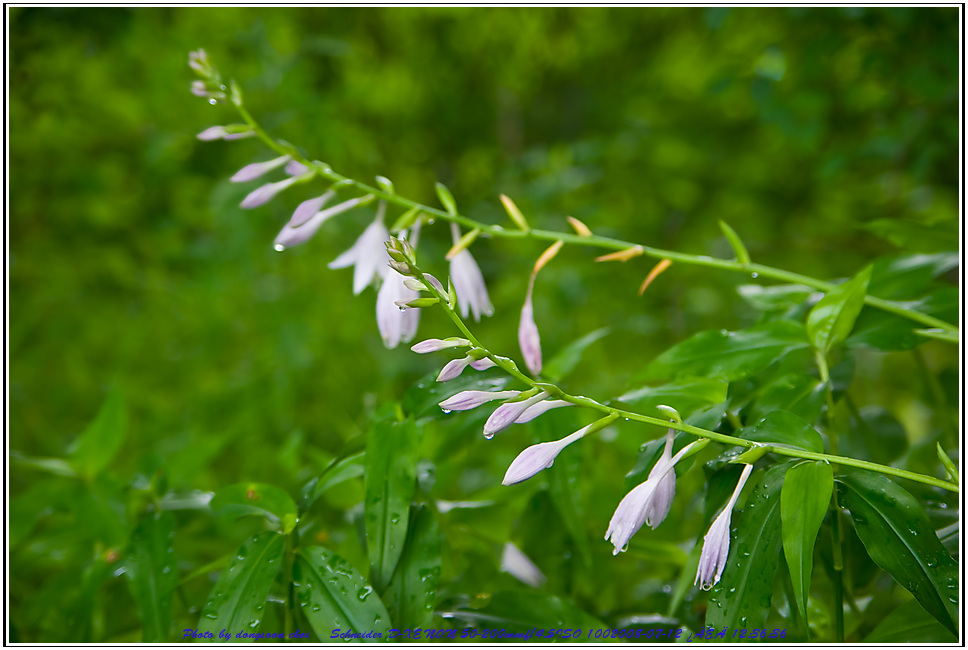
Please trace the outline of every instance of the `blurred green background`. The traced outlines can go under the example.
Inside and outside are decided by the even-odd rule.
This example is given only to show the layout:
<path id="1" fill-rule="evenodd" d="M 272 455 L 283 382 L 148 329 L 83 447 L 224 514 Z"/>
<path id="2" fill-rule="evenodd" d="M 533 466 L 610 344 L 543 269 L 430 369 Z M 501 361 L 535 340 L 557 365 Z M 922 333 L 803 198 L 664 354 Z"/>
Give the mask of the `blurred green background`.
<path id="1" fill-rule="evenodd" d="M 364 428 L 372 411 L 444 362 L 384 348 L 376 330 L 372 289 L 354 299 L 348 271 L 329 271 L 325 265 L 353 242 L 373 214 L 360 211 L 331 222 L 307 245 L 276 254 L 271 241 L 308 190 L 294 191 L 256 211 L 237 208 L 249 189 L 226 180 L 243 165 L 270 157 L 257 141 L 200 143 L 194 134 L 236 116 L 189 94 L 188 52 L 203 46 L 222 73 L 243 85 L 249 110 L 270 130 L 341 173 L 368 182 L 378 173 L 393 180 L 400 194 L 434 205 L 433 182 L 447 183 L 465 215 L 504 224 L 498 193 L 511 195 L 535 227 L 564 229 L 571 214 L 601 234 L 692 253 L 731 257 L 716 221 L 722 218 L 741 234 L 755 261 L 826 279 L 850 276 L 878 255 L 957 249 L 959 169 L 958 10 L 953 8 L 377 9 L 164 8 L 156 9 L 13 8 L 9 14 L 9 449 L 33 457 L 61 457 L 114 385 L 123 393 L 130 413 L 128 438 L 111 467 L 120 485 L 164 468 L 171 490 L 211 490 L 240 481 L 268 481 L 295 491 Z M 663 349 L 702 329 L 749 326 L 757 316 L 734 290 L 749 279 L 675 264 L 640 298 L 635 294 L 652 261 L 593 265 L 594 251 L 565 248 L 537 280 L 535 308 L 546 357 L 585 333 L 609 325 L 612 333 L 591 348 L 567 386 L 580 394 L 611 397 Z M 26 642 L 53 638 L 41 598 L 63 597 L 100 533 L 71 534 L 32 547 L 29 532 L 59 525 L 57 499 L 22 514 L 14 547 L 23 561 L 11 570 L 12 616 Z M 516 330 L 526 275 L 542 247 L 535 243 L 479 240 L 473 250 L 487 278 L 496 313 L 478 332 L 496 350 L 517 356 Z M 439 477 L 442 499 L 460 499 L 497 484 L 520 442 L 497 439 L 488 449 L 498 461 L 480 465 L 453 443 L 453 476 Z M 906 356 L 878 355 L 885 376 L 867 393 L 911 427 L 920 422 Z M 450 235 L 441 223 L 422 232 L 421 259 L 441 278 Z M 589 498 L 590 529 L 603 532 L 623 486 L 596 485 Z M 956 404 L 956 363 L 945 348 L 927 346 L 925 356 Z M 190 522 L 212 539 L 179 553 L 203 557 L 234 548 L 245 535 L 222 530 L 232 541 L 217 541 L 206 523 Z M 633 464 L 616 451 L 588 476 L 607 481 Z M 440 313 L 426 313 L 419 338 L 453 335 Z M 9 482 L 14 496 L 32 490 L 38 473 L 15 466 Z M 107 621 L 108 632 L 122 634 L 125 623 Z M 359 497 L 350 491 L 334 513 Z"/>

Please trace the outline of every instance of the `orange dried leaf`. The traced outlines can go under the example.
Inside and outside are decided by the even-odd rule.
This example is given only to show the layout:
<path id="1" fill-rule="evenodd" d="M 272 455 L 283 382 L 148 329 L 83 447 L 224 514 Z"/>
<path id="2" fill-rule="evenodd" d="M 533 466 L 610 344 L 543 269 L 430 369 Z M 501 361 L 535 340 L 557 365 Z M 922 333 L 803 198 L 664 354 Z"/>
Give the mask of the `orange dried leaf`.
<path id="1" fill-rule="evenodd" d="M 564 242 L 560 240 L 558 240 L 543 252 L 534 265 L 533 273 L 536 274 L 549 262 L 554 258 L 563 246 Z"/>
<path id="2" fill-rule="evenodd" d="M 656 264 L 647 276 L 640 287 L 638 293 L 640 297 L 652 281 L 672 264 L 672 261 L 668 259 L 663 259 Z"/>
<path id="3" fill-rule="evenodd" d="M 568 223 L 570 224 L 579 236 L 587 237 L 592 235 L 591 231 L 584 223 L 577 219 L 569 215 L 567 218 Z"/>
<path id="4" fill-rule="evenodd" d="M 613 261 L 627 261 L 643 254 L 643 248 L 640 246 L 635 246 L 630 248 L 600 256 L 595 259 L 596 262 Z"/>

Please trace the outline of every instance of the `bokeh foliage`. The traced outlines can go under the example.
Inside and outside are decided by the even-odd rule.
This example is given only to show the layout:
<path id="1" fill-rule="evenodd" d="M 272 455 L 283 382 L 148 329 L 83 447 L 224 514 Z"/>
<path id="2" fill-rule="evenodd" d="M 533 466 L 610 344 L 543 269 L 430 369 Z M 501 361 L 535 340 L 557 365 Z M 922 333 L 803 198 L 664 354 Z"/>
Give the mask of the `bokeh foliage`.
<path id="1" fill-rule="evenodd" d="M 353 298 L 347 274 L 324 267 L 358 235 L 368 216 L 335 220 L 311 243 L 280 255 L 269 244 L 301 197 L 288 196 L 254 212 L 236 207 L 247 190 L 226 181 L 231 172 L 267 154 L 256 141 L 200 143 L 194 134 L 231 118 L 226 107 L 210 107 L 188 93 L 187 51 L 203 46 L 226 73 L 244 84 L 248 106 L 267 128 L 350 177 L 388 176 L 402 194 L 433 205 L 435 180 L 448 184 L 464 213 L 487 221 L 504 220 L 496 194 L 511 194 L 536 227 L 559 228 L 573 214 L 599 233 L 697 254 L 731 255 L 716 223 L 723 218 L 741 234 L 755 261 L 827 279 L 849 277 L 877 257 L 958 249 L 958 11 L 954 9 L 690 9 L 128 9 L 12 8 L 9 15 L 10 451 L 34 460 L 11 465 L 11 638 L 26 641 L 140 640 L 143 628 L 195 627 L 223 560 L 263 527 L 256 518 L 233 521 L 190 506 L 156 517 L 144 508 L 239 484 L 272 484 L 294 496 L 335 457 L 359 450 L 380 406 L 400 399 L 441 360 L 382 348 L 373 317 L 373 292 Z M 691 544 L 712 515 L 704 504 L 702 471 L 683 475 L 671 520 L 614 560 L 601 537 L 641 445 L 660 432 L 626 424 L 615 440 L 558 460 L 556 468 L 575 464 L 577 505 L 561 507 L 562 475 L 549 473 L 527 488 L 501 488 L 499 479 L 525 439 L 546 440 L 578 428 L 575 414 L 549 414 L 518 434 L 484 442 L 475 415 L 423 431 L 417 490 L 429 500 L 495 502 L 490 507 L 453 509 L 446 517 L 439 608 L 513 609 L 521 584 L 499 570 L 502 544 L 511 539 L 530 555 L 550 579 L 541 592 L 567 599 L 610 625 L 667 611 L 674 580 L 695 565 Z M 578 394 L 620 395 L 654 357 L 698 331 L 751 326 L 760 315 L 736 290 L 752 280 L 674 264 L 638 299 L 647 261 L 593 265 L 591 251 L 566 248 L 540 276 L 534 305 L 547 356 L 603 325 L 611 332 L 591 347 L 567 382 Z M 932 473 L 934 440 L 956 450 L 958 362 L 948 345 L 928 342 L 913 352 L 859 348 L 849 391 L 861 409 L 842 418 L 892 441 L 911 469 Z M 531 243 L 481 240 L 474 246 L 498 312 L 478 332 L 496 351 L 513 352 L 524 279 L 540 249 Z M 335 550 L 363 573 L 372 559 L 358 537 L 365 487 L 356 474 L 319 498 L 314 543 Z M 171 529 L 179 579 L 173 610 L 141 621 L 122 572 L 139 594 L 139 577 L 165 567 L 138 564 L 139 551 L 164 544 Z M 883 288 L 883 296 L 909 300 L 953 282 L 953 270 L 942 265 L 935 280 Z M 449 241 L 444 229 L 425 229 L 420 255 L 439 264 Z M 856 566 L 855 584 L 892 589 L 869 563 Z M 452 335 L 443 317 L 427 311 L 421 335 Z M 938 513 L 952 498 L 906 485 Z M 705 604 L 689 594 L 682 621 L 700 622 Z M 845 442 L 842 453 L 886 452 L 882 445 Z M 894 593 L 871 604 L 882 619 L 902 597 Z M 282 629 L 281 613 L 267 609 L 264 627 Z M 832 618 L 818 599 L 817 626 Z"/>

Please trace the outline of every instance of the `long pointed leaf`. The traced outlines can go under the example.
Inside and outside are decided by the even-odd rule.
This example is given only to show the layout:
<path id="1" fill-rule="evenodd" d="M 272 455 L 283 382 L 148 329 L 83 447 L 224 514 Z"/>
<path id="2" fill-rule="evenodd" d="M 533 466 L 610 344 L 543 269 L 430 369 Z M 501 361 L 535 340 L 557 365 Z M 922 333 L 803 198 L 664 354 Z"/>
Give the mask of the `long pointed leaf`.
<path id="1" fill-rule="evenodd" d="M 912 495 L 886 477 L 868 472 L 859 471 L 837 479 L 840 504 L 849 510 L 857 533 L 873 561 L 913 594 L 923 608 L 949 630 L 956 634 L 959 611 L 958 566 L 940 542 L 923 507 Z"/>
<path id="2" fill-rule="evenodd" d="M 219 632 L 227 629 L 231 636 L 241 631 L 252 633 L 257 630 L 262 620 L 264 606 L 271 587 L 281 567 L 284 549 L 284 536 L 271 530 L 257 534 L 242 544 L 236 555 L 219 577 L 206 605 L 203 609 L 198 626 L 199 633 L 210 632 L 215 637 L 206 640 L 212 642 L 225 642 L 230 639 L 219 639 Z M 249 643 L 255 639 L 243 639 Z"/>
<path id="3" fill-rule="evenodd" d="M 402 556 L 385 594 L 386 604 L 396 628 L 425 628 L 431 624 L 441 568 L 441 539 L 439 526 L 432 511 L 426 507 L 420 507 L 412 518 L 409 535 Z"/>
<path id="4" fill-rule="evenodd" d="M 297 551 L 293 566 L 293 576 L 296 596 L 307 619 L 322 642 L 329 642 L 332 634 L 355 634 L 364 635 L 372 631 L 372 636 L 348 639 L 353 641 L 377 642 L 384 641 L 391 621 L 385 607 L 374 590 L 358 572 L 344 559 L 324 547 L 304 547 Z"/>
<path id="5" fill-rule="evenodd" d="M 173 542 L 175 529 L 173 516 L 170 512 L 148 513 L 132 535 L 125 561 L 126 574 L 132 595 L 137 604 L 142 624 L 142 640 L 149 644 L 170 641 L 172 613 L 172 597 L 178 578 Z"/>
<path id="6" fill-rule="evenodd" d="M 781 511 L 783 547 L 793 586 L 797 606 L 803 619 L 807 620 L 807 607 L 813 563 L 813 549 L 833 491 L 833 473 L 830 465 L 823 462 L 805 462 L 797 465 L 787 472 L 781 494 Z"/>

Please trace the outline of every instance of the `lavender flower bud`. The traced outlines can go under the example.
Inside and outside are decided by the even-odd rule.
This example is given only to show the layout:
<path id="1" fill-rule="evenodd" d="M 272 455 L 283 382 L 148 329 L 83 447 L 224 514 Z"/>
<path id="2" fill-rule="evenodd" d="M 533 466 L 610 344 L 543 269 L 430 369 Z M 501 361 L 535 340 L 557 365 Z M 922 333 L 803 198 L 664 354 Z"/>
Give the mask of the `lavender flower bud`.
<path id="1" fill-rule="evenodd" d="M 500 399 L 507 399 L 518 395 L 519 391 L 497 391 L 493 392 L 485 391 L 476 391 L 472 390 L 461 392 L 439 403 L 440 408 L 445 412 L 469 410 L 477 407 L 488 402 Z"/>
<path id="2" fill-rule="evenodd" d="M 470 356 L 452 360 L 445 365 L 438 375 L 436 379 L 437 382 L 447 382 L 459 376 L 463 371 L 473 360 Z"/>
<path id="3" fill-rule="evenodd" d="M 730 523 L 732 510 L 752 470 L 753 465 L 747 464 L 727 505 L 714 521 L 705 537 L 694 584 L 698 583 L 703 590 L 710 590 L 720 579 L 727 563 L 730 541 Z"/>
<path id="4" fill-rule="evenodd" d="M 231 177 L 230 180 L 237 183 L 246 182 L 257 179 L 266 173 L 283 165 L 292 158 L 286 155 L 271 160 L 259 163 L 253 163 L 244 167 Z"/>
<path id="5" fill-rule="evenodd" d="M 542 367 L 542 358 L 539 332 L 534 319 L 532 301 L 532 295 L 535 278 L 533 274 L 530 279 L 525 303 L 522 309 L 518 335 L 519 343 L 525 363 L 531 373 L 535 376 L 539 375 Z"/>
<path id="6" fill-rule="evenodd" d="M 522 482 L 532 477 L 541 471 L 552 466 L 558 454 L 567 446 L 583 437 L 592 425 L 590 425 L 560 440 L 541 443 L 528 447 L 518 455 L 509 467 L 503 480 L 503 485 L 507 486 Z"/>
<path id="7" fill-rule="evenodd" d="M 491 415 L 485 423 L 484 428 L 484 434 L 485 438 L 490 439 L 495 434 L 510 426 L 528 408 L 547 398 L 550 394 L 545 391 L 541 391 L 537 395 L 521 401 L 513 402 L 507 402 L 498 407 Z"/>
<path id="8" fill-rule="evenodd" d="M 291 185 L 297 179 L 292 178 L 277 182 L 264 184 L 246 196 L 241 203 L 240 206 L 245 209 L 250 209 L 261 206 L 271 200 L 277 194 Z"/>
<path id="9" fill-rule="evenodd" d="M 411 347 L 411 350 L 419 354 L 424 354 L 443 350 L 456 347 L 467 347 L 471 345 L 469 340 L 458 338 L 450 338 L 448 339 L 428 339 L 416 344 Z"/>
<path id="10" fill-rule="evenodd" d="M 526 423 L 536 418 L 549 410 L 561 407 L 572 406 L 572 403 L 562 400 L 545 400 L 525 410 L 515 421 L 515 423 Z"/>

